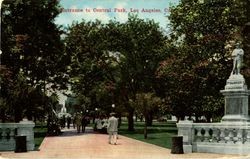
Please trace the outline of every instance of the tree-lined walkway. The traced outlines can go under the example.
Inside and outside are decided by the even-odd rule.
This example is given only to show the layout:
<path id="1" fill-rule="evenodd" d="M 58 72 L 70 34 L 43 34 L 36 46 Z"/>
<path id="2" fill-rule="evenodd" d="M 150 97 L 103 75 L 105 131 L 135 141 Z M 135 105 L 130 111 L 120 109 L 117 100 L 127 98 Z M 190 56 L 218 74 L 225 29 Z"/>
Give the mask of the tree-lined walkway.
<path id="1" fill-rule="evenodd" d="M 192 158 L 204 158 L 208 159 L 221 158 L 235 158 L 230 155 L 204 154 L 199 153 L 187 154 L 175 155 L 170 153 L 171 150 L 132 139 L 123 136 L 119 136 L 118 143 L 117 145 L 112 145 L 108 144 L 108 135 L 102 134 L 93 133 L 93 130 L 91 128 L 87 128 L 86 133 L 76 133 L 76 130 L 71 129 L 67 129 L 63 130 L 64 132 L 61 136 L 51 137 L 46 137 L 40 147 L 40 151 L 33 151 L 25 153 L 2 152 L 0 157 L 13 159 L 17 158 L 34 159 L 169 159 Z"/>

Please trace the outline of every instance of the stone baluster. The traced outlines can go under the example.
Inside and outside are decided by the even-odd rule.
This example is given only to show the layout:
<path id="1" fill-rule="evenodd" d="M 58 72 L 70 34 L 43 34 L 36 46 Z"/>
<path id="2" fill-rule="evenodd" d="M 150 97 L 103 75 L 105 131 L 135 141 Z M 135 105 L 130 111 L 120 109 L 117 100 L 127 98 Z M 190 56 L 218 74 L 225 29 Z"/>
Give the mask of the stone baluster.
<path id="1" fill-rule="evenodd" d="M 15 136 L 15 128 L 10 128 L 10 136 L 13 137 Z"/>
<path id="2" fill-rule="evenodd" d="M 219 138 L 219 130 L 217 128 L 213 128 L 212 131 L 212 142 L 218 142 Z"/>
<path id="3" fill-rule="evenodd" d="M 201 141 L 203 142 L 205 139 L 205 131 L 206 131 L 203 127 L 201 130 Z"/>
<path id="4" fill-rule="evenodd" d="M 10 128 L 6 128 L 5 130 L 6 134 L 6 139 L 9 140 L 10 140 L 11 136 L 11 129 Z"/>
<path id="5" fill-rule="evenodd" d="M 201 130 L 203 129 L 199 128 L 196 128 L 197 132 L 196 137 L 196 142 L 198 142 L 202 141 L 202 137 Z"/>
<path id="6" fill-rule="evenodd" d="M 246 129 L 242 129 L 242 143 L 245 143 L 247 140 L 247 130 Z"/>
<path id="7" fill-rule="evenodd" d="M 220 130 L 220 138 L 219 142 L 224 143 L 225 143 L 225 130 L 226 129 L 222 128 Z"/>
<path id="8" fill-rule="evenodd" d="M 234 133 L 233 140 L 234 143 L 237 143 L 239 139 L 239 133 L 240 133 L 238 129 L 233 129 Z"/>
<path id="9" fill-rule="evenodd" d="M 238 129 L 236 135 L 235 139 L 235 143 L 244 143 L 243 138 L 243 129 Z"/>
<path id="10" fill-rule="evenodd" d="M 219 128 L 216 128 L 216 141 L 219 142 L 220 140 L 220 136 L 221 132 Z"/>
<path id="11" fill-rule="evenodd" d="M 210 142 L 210 138 L 211 140 L 210 133 L 209 135 L 210 128 L 204 128 L 206 129 L 202 129 L 205 131 L 204 136 L 204 142 Z"/>
<path id="12" fill-rule="evenodd" d="M 3 138 L 3 130 L 4 129 L 0 128 L 0 140 L 4 139 Z"/>
<path id="13" fill-rule="evenodd" d="M 11 127 L 13 128 L 10 128 L 10 137 L 9 142 L 13 144 L 13 148 L 14 147 L 15 139 L 15 128 Z"/>
<path id="14" fill-rule="evenodd" d="M 246 133 L 246 142 L 249 143 L 250 143 L 250 130 L 247 130 Z"/>
<path id="15" fill-rule="evenodd" d="M 230 143 L 234 143 L 234 139 L 233 141 L 235 134 L 235 129 L 228 129 L 228 134 L 227 138 L 228 138 L 227 142 Z"/>
<path id="16" fill-rule="evenodd" d="M 193 131 L 193 142 L 196 142 L 198 137 L 198 135 L 197 137 L 198 132 L 197 128 L 194 128 Z"/>
<path id="17" fill-rule="evenodd" d="M 229 130 L 228 129 L 224 129 L 224 138 L 226 144 L 229 140 Z"/>

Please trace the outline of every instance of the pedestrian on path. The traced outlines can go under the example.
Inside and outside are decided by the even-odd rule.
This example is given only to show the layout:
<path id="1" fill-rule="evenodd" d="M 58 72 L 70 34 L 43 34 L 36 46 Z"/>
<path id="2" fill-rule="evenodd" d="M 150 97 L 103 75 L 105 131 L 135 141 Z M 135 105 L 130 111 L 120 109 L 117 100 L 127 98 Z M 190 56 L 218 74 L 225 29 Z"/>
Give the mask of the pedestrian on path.
<path id="1" fill-rule="evenodd" d="M 71 117 L 69 115 L 67 118 L 67 128 L 70 129 L 71 119 Z"/>
<path id="2" fill-rule="evenodd" d="M 82 120 L 81 121 L 82 117 L 80 113 L 77 113 L 76 116 L 76 122 L 75 120 L 77 128 L 77 133 L 80 133 L 81 124 Z"/>
<path id="3" fill-rule="evenodd" d="M 108 123 L 107 130 L 109 134 L 109 144 L 115 144 L 115 145 L 117 144 L 117 140 L 118 126 L 118 120 L 115 116 L 115 113 L 110 113 L 110 118 L 108 119 Z"/>
<path id="4" fill-rule="evenodd" d="M 85 129 L 88 123 L 87 122 L 87 117 L 85 116 L 83 116 L 81 122 L 82 126 L 82 130 L 83 134 L 85 131 Z"/>

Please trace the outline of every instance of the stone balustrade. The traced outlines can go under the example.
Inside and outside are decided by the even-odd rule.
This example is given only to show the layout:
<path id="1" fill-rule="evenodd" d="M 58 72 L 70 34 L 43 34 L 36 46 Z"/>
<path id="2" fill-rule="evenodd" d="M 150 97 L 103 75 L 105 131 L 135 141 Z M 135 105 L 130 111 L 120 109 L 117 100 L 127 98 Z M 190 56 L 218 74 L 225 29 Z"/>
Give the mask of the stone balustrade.
<path id="1" fill-rule="evenodd" d="M 0 151 L 11 151 L 15 150 L 15 137 L 18 136 L 26 136 L 27 148 L 27 150 L 34 150 L 34 131 L 33 129 L 35 125 L 34 122 L 25 120 L 24 120 L 17 123 L 0 123 Z"/>
<path id="2" fill-rule="evenodd" d="M 216 153 L 229 154 L 250 154 L 250 126 L 249 122 L 231 122 L 209 123 L 194 123 L 190 121 L 181 121 L 177 123 L 178 131 L 178 135 L 183 137 L 183 147 L 185 153 L 196 152 Z"/>

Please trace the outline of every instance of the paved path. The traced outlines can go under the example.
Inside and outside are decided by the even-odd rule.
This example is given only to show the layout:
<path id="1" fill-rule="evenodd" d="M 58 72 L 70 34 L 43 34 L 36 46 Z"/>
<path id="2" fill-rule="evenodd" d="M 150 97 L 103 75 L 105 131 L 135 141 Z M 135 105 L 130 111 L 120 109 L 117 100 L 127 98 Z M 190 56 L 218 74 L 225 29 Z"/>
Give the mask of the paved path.
<path id="1" fill-rule="evenodd" d="M 32 151 L 25 153 L 4 152 L 0 152 L 0 159 L 10 158 L 11 159 L 21 158 L 24 159 L 187 159 L 185 158 L 194 159 L 216 159 L 214 158 L 225 159 L 227 158 L 232 159 L 245 159 L 249 157 L 228 155 L 208 154 L 201 153 L 181 154 L 175 155 L 170 153 L 170 150 L 157 146 L 132 139 L 123 136 L 119 136 L 118 143 L 117 145 L 112 145 L 108 144 L 108 135 L 104 134 L 98 134 L 94 133 L 89 127 L 85 133 L 81 133 L 77 134 L 75 130 L 71 129 L 67 130 L 63 130 L 64 132 L 61 136 L 51 137 L 46 137 L 40 147 L 40 151 Z"/>

